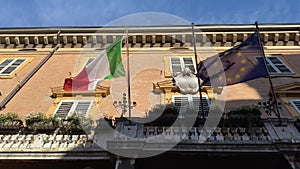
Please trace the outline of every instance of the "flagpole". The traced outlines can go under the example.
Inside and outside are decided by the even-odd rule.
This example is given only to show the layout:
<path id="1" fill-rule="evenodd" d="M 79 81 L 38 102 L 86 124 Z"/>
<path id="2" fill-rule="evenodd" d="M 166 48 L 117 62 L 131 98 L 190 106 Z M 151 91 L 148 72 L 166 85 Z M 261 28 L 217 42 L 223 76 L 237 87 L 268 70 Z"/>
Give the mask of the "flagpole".
<path id="1" fill-rule="evenodd" d="M 281 119 L 278 107 L 277 100 L 275 94 L 274 88 L 273 85 L 269 71 L 267 67 L 267 63 L 263 47 L 261 42 L 260 37 L 258 37 L 259 42 L 260 46 L 263 56 L 264 63 L 267 71 L 268 79 L 270 84 L 273 100 L 274 98 L 275 104 L 276 114 L 279 120 L 279 126 L 280 126 L 282 122 Z M 257 21 L 255 22 L 256 28 L 256 32 L 257 30 L 258 36 L 259 36 L 259 29 Z"/>
<path id="2" fill-rule="evenodd" d="M 192 23 L 192 37 L 193 35 L 192 39 L 194 48 L 194 54 L 196 65 L 196 71 L 198 66 L 198 63 L 197 54 L 196 45 L 196 41 L 194 33 L 194 23 Z M 200 101 L 201 111 L 203 115 L 204 113 L 203 103 L 202 94 L 202 88 L 199 77 L 197 77 L 199 90 L 200 96 Z"/>
<path id="3" fill-rule="evenodd" d="M 129 65 L 130 67 L 129 60 L 129 50 L 128 35 L 128 28 L 126 25 L 125 29 L 126 27 L 126 36 L 125 40 L 126 46 L 127 62 L 127 75 L 128 91 L 128 108 L 129 118 L 131 118 L 131 98 L 130 83 L 130 69 Z"/>

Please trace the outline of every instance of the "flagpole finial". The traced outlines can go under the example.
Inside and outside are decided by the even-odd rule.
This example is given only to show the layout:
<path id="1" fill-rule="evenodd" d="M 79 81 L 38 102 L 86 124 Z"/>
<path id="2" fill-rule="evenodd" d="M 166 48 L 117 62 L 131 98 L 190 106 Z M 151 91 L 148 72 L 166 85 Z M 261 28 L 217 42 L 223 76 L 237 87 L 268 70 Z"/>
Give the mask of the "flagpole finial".
<path id="1" fill-rule="evenodd" d="M 255 21 L 255 24 L 257 30 L 258 28 L 258 21 Z"/>

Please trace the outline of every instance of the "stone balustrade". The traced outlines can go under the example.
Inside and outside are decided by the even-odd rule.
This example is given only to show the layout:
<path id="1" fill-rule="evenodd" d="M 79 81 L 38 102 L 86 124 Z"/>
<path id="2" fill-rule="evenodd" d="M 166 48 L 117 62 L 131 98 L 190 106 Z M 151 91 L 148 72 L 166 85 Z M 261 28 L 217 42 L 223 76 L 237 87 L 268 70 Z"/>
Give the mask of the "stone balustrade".
<path id="1" fill-rule="evenodd" d="M 21 149 L 24 151 L 36 150 L 47 151 L 47 149 L 52 150 L 75 150 L 79 148 L 80 149 L 97 147 L 97 146 L 94 141 L 94 137 L 91 135 L 67 135 L 55 134 L 51 135 L 45 134 L 35 134 L 37 135 L 29 134 L 25 135 L 21 134 L 17 134 L 13 135 L 7 134 L 9 135 L 0 135 L 0 150 L 8 149 L 11 151 L 15 150 L 17 151 Z"/>

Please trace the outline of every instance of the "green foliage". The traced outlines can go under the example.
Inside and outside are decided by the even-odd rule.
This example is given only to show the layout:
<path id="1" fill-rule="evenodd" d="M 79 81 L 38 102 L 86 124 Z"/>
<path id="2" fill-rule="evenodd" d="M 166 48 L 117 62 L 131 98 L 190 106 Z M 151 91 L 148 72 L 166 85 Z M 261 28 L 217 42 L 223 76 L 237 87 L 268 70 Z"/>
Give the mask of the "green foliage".
<path id="1" fill-rule="evenodd" d="M 47 123 L 51 122 L 55 123 L 59 122 L 59 119 L 56 117 L 48 117 L 44 114 L 40 112 L 36 113 L 32 113 L 25 118 L 25 119 L 27 125 L 31 125 L 35 123 Z"/>
<path id="2" fill-rule="evenodd" d="M 0 122 L 8 122 L 15 121 L 19 121 L 20 119 L 16 113 L 12 112 L 5 114 L 0 114 Z"/>
<path id="3" fill-rule="evenodd" d="M 261 121 L 261 114 L 262 114 L 259 107 L 254 105 L 249 105 L 251 106 L 241 106 L 230 111 L 227 114 L 226 122 L 234 126 L 239 126 L 254 127 L 260 125 Z"/>
<path id="4" fill-rule="evenodd" d="M 27 125 L 30 125 L 36 122 L 41 122 L 46 120 L 44 119 L 47 119 L 45 115 L 43 113 L 39 112 L 37 113 L 32 113 L 25 118 L 25 121 Z"/>
<path id="5" fill-rule="evenodd" d="M 85 133 L 85 131 L 89 131 L 89 130 L 91 127 L 91 120 L 83 115 L 75 113 L 72 114 L 72 115 L 65 120 L 64 130 L 69 134 L 80 133 Z"/>

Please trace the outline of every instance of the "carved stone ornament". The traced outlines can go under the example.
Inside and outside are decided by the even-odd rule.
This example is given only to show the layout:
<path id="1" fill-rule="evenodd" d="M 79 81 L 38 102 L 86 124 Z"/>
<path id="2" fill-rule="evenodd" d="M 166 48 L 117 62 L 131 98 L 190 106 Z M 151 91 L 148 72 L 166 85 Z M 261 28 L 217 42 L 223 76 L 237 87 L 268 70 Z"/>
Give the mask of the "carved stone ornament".
<path id="1" fill-rule="evenodd" d="M 184 94 L 193 94 L 197 93 L 199 89 L 198 82 L 196 75 L 188 68 L 183 68 L 185 69 L 181 72 L 174 75 L 173 76 L 174 80 L 175 78 L 175 83 L 178 88 L 179 88 L 181 93 Z"/>

